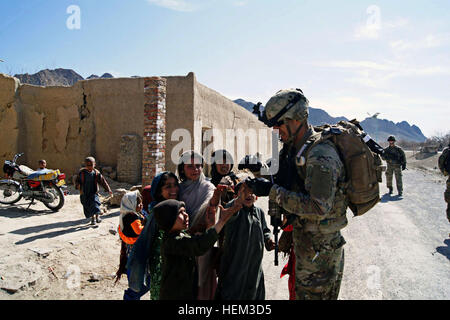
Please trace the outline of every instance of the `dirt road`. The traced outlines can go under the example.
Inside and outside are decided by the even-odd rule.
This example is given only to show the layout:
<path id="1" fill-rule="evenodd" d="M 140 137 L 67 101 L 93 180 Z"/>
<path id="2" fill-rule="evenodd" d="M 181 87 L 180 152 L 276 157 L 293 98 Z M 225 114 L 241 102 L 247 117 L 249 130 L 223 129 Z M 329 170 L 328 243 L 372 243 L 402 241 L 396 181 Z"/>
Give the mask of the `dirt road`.
<path id="1" fill-rule="evenodd" d="M 352 214 L 348 211 L 349 225 L 342 231 L 347 242 L 345 246 L 345 270 L 339 299 L 450 299 L 450 225 L 446 220 L 443 193 L 445 187 L 444 178 L 429 170 L 410 169 L 404 172 L 404 196 L 402 200 L 395 196 L 389 197 L 384 182 L 381 188 L 382 200 L 375 208 L 362 217 L 352 218 Z M 110 210 L 102 216 L 103 220 L 98 228 L 92 228 L 84 218 L 77 194 L 67 196 L 64 208 L 59 213 L 51 213 L 41 204 L 32 206 L 30 211 L 25 210 L 28 202 L 22 201 L 15 208 L 0 205 L 0 284 L 4 289 L 0 291 L 0 299 L 122 299 L 123 291 L 126 287 L 126 277 L 121 280 L 117 286 L 113 286 L 112 276 L 118 265 L 120 246 L 117 234 L 113 235 L 109 230 L 117 228 L 119 209 Z M 279 267 L 273 266 L 273 252 L 266 252 L 263 261 L 267 299 L 288 299 L 287 276 L 280 280 L 280 272 L 286 262 L 280 254 Z M 267 200 L 260 198 L 257 204 L 267 211 Z"/>

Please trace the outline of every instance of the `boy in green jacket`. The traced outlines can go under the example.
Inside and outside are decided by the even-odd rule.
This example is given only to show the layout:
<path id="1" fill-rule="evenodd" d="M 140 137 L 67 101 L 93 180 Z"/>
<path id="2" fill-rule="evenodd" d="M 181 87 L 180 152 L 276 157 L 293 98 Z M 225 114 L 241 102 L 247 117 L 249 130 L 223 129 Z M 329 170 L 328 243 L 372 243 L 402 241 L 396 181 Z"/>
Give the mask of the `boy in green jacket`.
<path id="1" fill-rule="evenodd" d="M 205 254 L 214 244 L 218 238 L 218 234 L 231 216 L 242 208 L 242 202 L 236 201 L 235 205 L 227 209 L 220 206 L 221 214 L 218 222 L 214 225 L 216 207 L 209 207 L 206 217 L 207 230 L 202 235 L 190 235 L 186 231 L 189 227 L 189 217 L 185 210 L 185 206 L 184 202 L 173 200 L 167 200 L 160 203 L 154 207 L 154 213 L 156 221 L 161 229 L 165 232 L 161 248 L 162 264 L 162 270 L 160 294 L 160 300 L 195 300 L 197 296 L 197 280 L 198 278 L 195 257 Z"/>

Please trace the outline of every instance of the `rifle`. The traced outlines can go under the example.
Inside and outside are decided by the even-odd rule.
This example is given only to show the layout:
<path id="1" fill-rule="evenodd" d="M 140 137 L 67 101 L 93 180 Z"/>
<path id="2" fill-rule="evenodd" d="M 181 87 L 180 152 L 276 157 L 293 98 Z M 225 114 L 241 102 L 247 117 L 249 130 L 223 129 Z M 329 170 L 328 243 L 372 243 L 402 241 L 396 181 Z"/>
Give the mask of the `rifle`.
<path id="1" fill-rule="evenodd" d="M 274 202 L 269 200 L 268 204 L 269 208 L 268 213 L 270 217 L 270 223 L 273 227 L 274 240 L 275 244 L 274 261 L 274 265 L 278 267 L 278 255 L 279 251 L 278 242 L 278 235 L 280 230 L 281 220 L 281 213 L 279 209 L 279 206 Z"/>

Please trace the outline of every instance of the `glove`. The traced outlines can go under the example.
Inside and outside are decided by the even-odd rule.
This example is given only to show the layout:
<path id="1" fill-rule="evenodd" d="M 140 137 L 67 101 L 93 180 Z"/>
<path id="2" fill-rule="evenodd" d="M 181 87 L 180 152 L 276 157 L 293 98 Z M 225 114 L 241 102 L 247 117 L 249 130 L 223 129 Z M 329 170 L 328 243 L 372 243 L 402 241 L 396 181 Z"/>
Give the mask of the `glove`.
<path id="1" fill-rule="evenodd" d="M 238 166 L 239 171 L 240 170 L 247 169 L 251 171 L 252 172 L 257 172 L 261 170 L 262 164 L 262 163 L 253 156 L 246 155 L 240 162 Z"/>
<path id="2" fill-rule="evenodd" d="M 406 164 L 402 164 L 401 169 L 402 167 L 402 171 L 404 171 L 406 168 Z"/>
<path id="3" fill-rule="evenodd" d="M 252 179 L 248 178 L 245 182 L 248 187 L 251 188 L 253 193 L 257 196 L 268 196 L 273 185 L 269 180 L 262 178 L 258 178 Z"/>

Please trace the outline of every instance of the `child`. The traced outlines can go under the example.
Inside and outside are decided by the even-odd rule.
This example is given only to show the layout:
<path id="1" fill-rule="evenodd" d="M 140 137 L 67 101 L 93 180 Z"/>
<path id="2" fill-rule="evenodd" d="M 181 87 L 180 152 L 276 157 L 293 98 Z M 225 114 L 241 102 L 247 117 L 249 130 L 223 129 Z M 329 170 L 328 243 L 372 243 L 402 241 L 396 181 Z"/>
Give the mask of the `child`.
<path id="1" fill-rule="evenodd" d="M 150 196 L 152 200 L 148 206 L 148 211 L 147 220 L 144 228 L 138 239 L 133 247 L 128 259 L 127 272 L 130 288 L 136 291 L 141 291 L 144 286 L 150 287 L 150 296 L 152 300 L 159 300 L 161 276 L 161 267 L 162 261 L 160 251 L 164 232 L 158 228 L 153 212 L 153 208 L 159 203 L 165 200 L 174 199 L 178 198 L 179 189 L 178 180 L 175 174 L 166 171 L 156 175 L 152 182 L 150 192 Z"/>
<path id="2" fill-rule="evenodd" d="M 224 228 L 224 241 L 222 249 L 223 253 L 220 264 L 218 286 L 216 293 L 216 300 L 264 300 L 265 296 L 264 276 L 262 267 L 263 251 L 263 245 L 269 252 L 275 248 L 275 244 L 270 238 L 270 231 L 266 224 L 263 210 L 254 206 L 256 198 L 249 187 L 244 182 L 240 182 L 235 189 L 243 199 L 243 206 L 241 210 L 233 216 Z"/>
<path id="3" fill-rule="evenodd" d="M 75 186 L 80 192 L 80 200 L 83 206 L 84 214 L 86 218 L 91 218 L 91 225 L 94 226 L 101 221 L 99 215 L 101 212 L 100 205 L 101 205 L 98 194 L 99 189 L 98 184 L 101 184 L 105 191 L 106 191 L 112 196 L 112 192 L 107 182 L 103 176 L 95 167 L 95 160 L 92 156 L 85 159 L 85 168 L 82 168 L 77 176 Z"/>
<path id="4" fill-rule="evenodd" d="M 42 159 L 38 161 L 38 168 L 37 172 L 38 171 L 46 169 L 47 164 L 46 161 L 47 160 Z"/>
<path id="5" fill-rule="evenodd" d="M 160 228 L 165 232 L 161 248 L 162 262 L 162 271 L 160 295 L 160 300 L 195 300 L 197 296 L 197 290 L 198 276 L 195 257 L 203 255 L 210 249 L 211 249 L 218 238 L 218 234 L 222 229 L 224 225 L 235 212 L 239 211 L 242 206 L 241 201 L 236 201 L 234 205 L 228 209 L 223 209 L 220 205 L 221 213 L 221 217 L 214 226 L 215 214 L 212 209 L 206 218 L 208 228 L 202 235 L 189 235 L 186 231 L 189 227 L 189 217 L 186 211 L 184 202 L 173 200 L 165 200 L 154 207 L 155 218 Z"/>
<path id="6" fill-rule="evenodd" d="M 145 219 L 141 212 L 143 206 L 142 201 L 142 197 L 138 191 L 134 191 L 132 192 L 127 192 L 123 197 L 121 202 L 118 232 L 122 241 L 120 257 L 120 263 L 119 268 L 116 274 L 116 282 L 120 279 L 121 275 L 126 271 L 127 260 L 132 247 L 138 238 L 144 228 L 145 223 Z M 149 289 L 148 287 L 144 287 L 140 292 L 136 292 L 129 288 L 124 293 L 124 300 L 139 300 Z"/>

